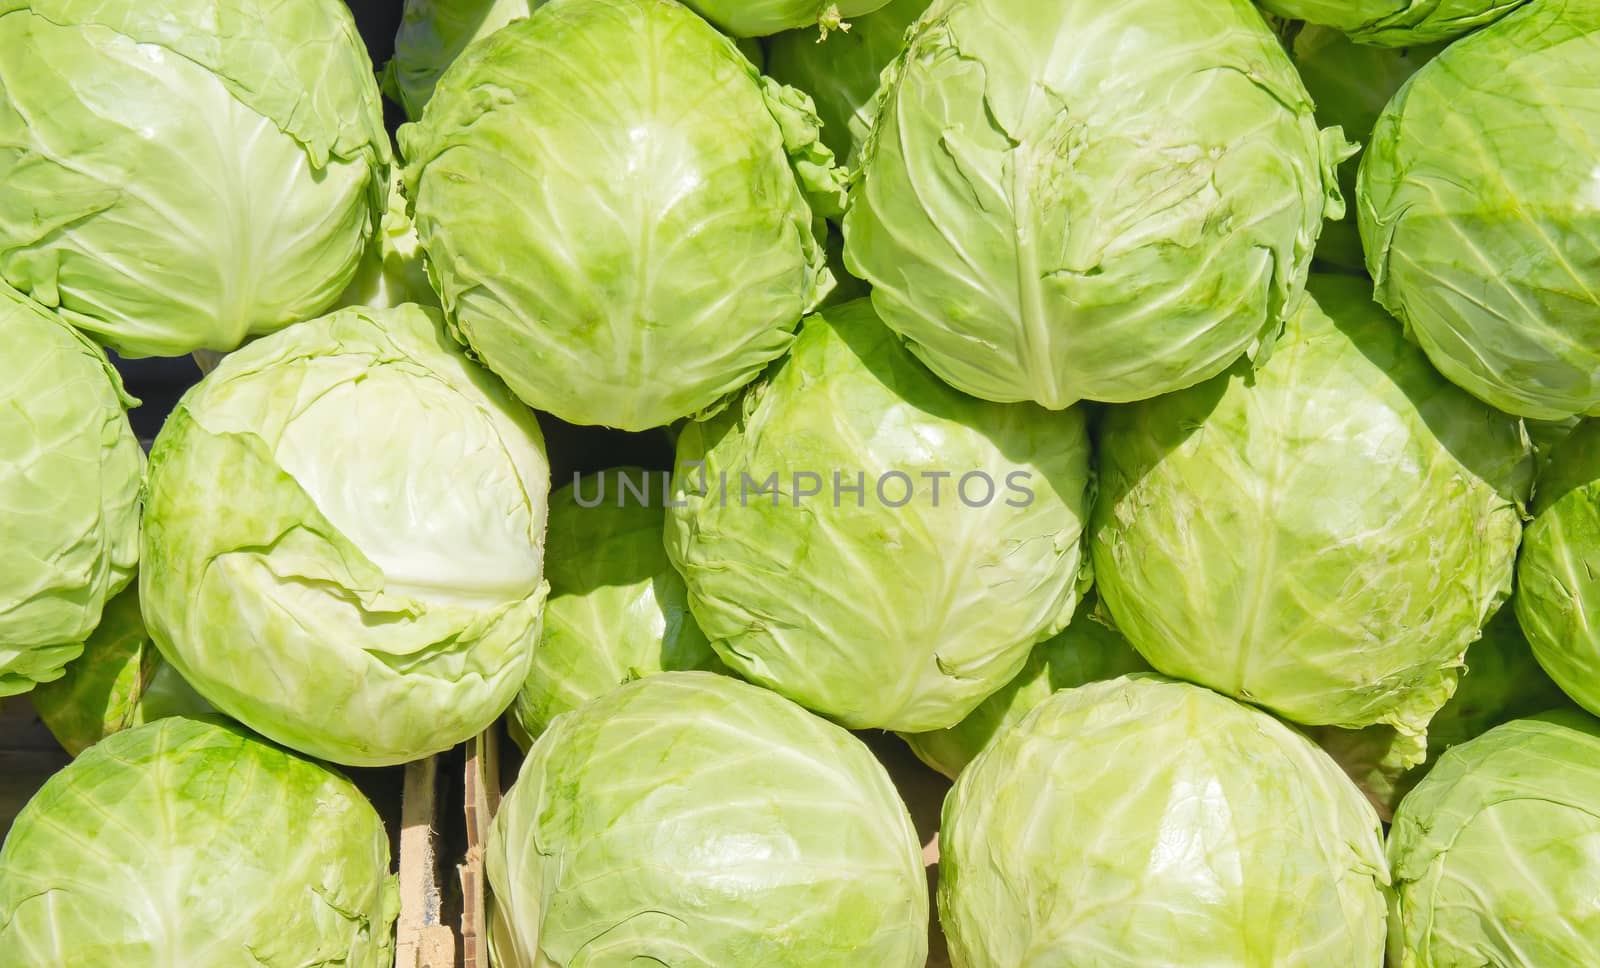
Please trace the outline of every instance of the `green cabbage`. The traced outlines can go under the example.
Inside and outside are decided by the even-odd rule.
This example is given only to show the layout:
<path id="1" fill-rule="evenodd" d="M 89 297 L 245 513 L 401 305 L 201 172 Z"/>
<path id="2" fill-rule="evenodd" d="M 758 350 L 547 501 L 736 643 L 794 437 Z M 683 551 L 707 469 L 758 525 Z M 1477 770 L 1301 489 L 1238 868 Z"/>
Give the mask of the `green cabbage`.
<path id="1" fill-rule="evenodd" d="M 1056 691 L 1149 669 L 1148 665 L 1120 634 L 1094 618 L 1094 598 L 1085 597 L 1071 623 L 1054 637 L 1035 646 L 1021 673 L 985 700 L 961 722 L 948 729 L 931 732 L 902 734 L 906 742 L 923 763 L 953 780 L 992 741 Z"/>
<path id="2" fill-rule="evenodd" d="M 131 586 L 107 604 L 99 627 L 84 642 L 83 654 L 68 665 L 62 678 L 37 686 L 30 696 L 31 704 L 62 747 L 75 756 L 111 734 L 171 716 L 207 715 L 212 709 L 161 656 L 148 635 L 140 613 L 137 587 Z"/>
<path id="3" fill-rule="evenodd" d="M 888 4 L 851 22 L 849 30 L 822 34 L 813 29 L 785 31 L 768 40 L 767 72 L 775 79 L 812 95 L 822 126 L 822 138 L 838 159 L 853 159 L 871 126 L 869 107 L 879 87 L 881 73 L 903 49 L 908 28 L 929 5 L 929 0 L 892 0 Z"/>
<path id="4" fill-rule="evenodd" d="M 941 831 L 939 909 L 954 964 L 966 968 L 1073 965 L 1119 968 L 1170 965 L 1252 968 L 1378 967 L 1383 955 L 1386 870 L 1377 816 L 1336 764 L 1300 734 L 1269 716 L 1200 688 L 1142 674 L 1057 692 L 993 743 L 967 768 L 946 800 Z"/>
<path id="5" fill-rule="evenodd" d="M 869 302 L 857 301 L 807 318 L 791 355 L 720 416 L 681 430 L 675 506 L 667 512 L 666 549 L 687 583 L 692 613 L 723 660 L 738 673 L 849 726 L 918 732 L 951 727 L 1020 671 L 1032 646 L 1066 626 L 1077 601 L 1084 556 L 1080 546 L 1089 503 L 1089 448 L 1082 412 L 983 402 L 956 392 L 930 374 L 877 319 Z"/>
<path id="6" fill-rule="evenodd" d="M 1359 44 L 1393 48 L 1406 48 L 1449 40 L 1497 20 L 1528 0 L 1259 0 L 1263 8 L 1280 16 L 1335 28 Z"/>
<path id="7" fill-rule="evenodd" d="M 1360 45 L 1333 28 L 1306 25 L 1294 33 L 1290 54 L 1316 106 L 1316 117 L 1323 125 L 1340 127 L 1346 137 L 1363 144 L 1367 142 L 1382 111 L 1406 79 L 1444 48 L 1442 44 L 1396 49 Z M 1342 219 L 1326 224 L 1315 251 L 1317 260 L 1347 271 L 1365 273 L 1365 263 L 1354 206 Z M 1341 164 L 1338 175 L 1341 194 L 1348 199 L 1356 198 L 1358 165 L 1352 160 Z"/>
<path id="8" fill-rule="evenodd" d="M 126 356 L 179 355 L 198 349 L 229 351 L 247 338 L 314 316 L 332 303 L 351 278 L 383 205 L 390 151 L 371 65 L 347 7 L 336 0 L 163 0 L 157 4 L 91 0 L 0 0 L 0 251 L 0 277 Z"/>
<path id="9" fill-rule="evenodd" d="M 844 19 L 866 15 L 884 6 L 888 0 L 683 0 L 687 5 L 722 30 L 736 37 L 759 37 L 811 26 L 819 27 L 825 34 L 832 31 L 848 31 L 853 26 Z"/>
<path id="10" fill-rule="evenodd" d="M 1600 422 L 1584 422 L 1554 449 L 1537 486 L 1533 519 L 1527 527 L 1517 571 L 1518 594 L 1514 600 L 1517 617 L 1540 664 L 1573 699 L 1591 712 L 1600 711 Z"/>
<path id="11" fill-rule="evenodd" d="M 558 716 L 629 681 L 663 671 L 722 670 L 721 664 L 689 612 L 684 581 L 672 568 L 662 544 L 668 474 L 621 467 L 578 479 L 551 495 L 546 543 L 546 576 L 551 588 L 543 619 L 543 633 L 526 680 L 512 710 L 513 735 L 526 747 Z"/>
<path id="12" fill-rule="evenodd" d="M 1513 721 L 1446 753 L 1438 765 L 1401 804 L 1389 836 L 1388 852 L 1395 883 L 1389 934 L 1390 964 L 1402 968 L 1461 965 L 1570 966 L 1600 964 L 1600 917 L 1593 900 L 1600 895 L 1600 867 L 1594 848 L 1600 841 L 1600 724 L 1575 710 Z"/>
<path id="13" fill-rule="evenodd" d="M 840 205 L 840 175 L 818 137 L 818 124 L 808 97 L 764 79 L 734 45 L 678 4 L 646 0 L 556 0 L 471 48 L 443 80 L 423 122 L 400 129 L 406 189 L 444 306 L 458 334 L 526 402 L 570 422 L 642 431 L 703 410 L 745 383 L 788 348 L 797 321 L 832 287 L 806 192 L 814 189 L 820 215 Z"/>
<path id="14" fill-rule="evenodd" d="M 1398 317 L 1444 376 L 1503 411 L 1541 420 L 1600 413 L 1600 165 L 1600 100 L 1593 93 L 1600 74 L 1600 5 L 1587 0 L 1541 0 L 1452 45 L 1411 78 L 1382 114 L 1359 171 L 1358 212 L 1367 261 L 1381 303 Z"/>
<path id="15" fill-rule="evenodd" d="M 1343 215 L 1334 167 L 1351 151 L 1337 131 L 1318 131 L 1310 99 L 1281 45 L 1247 0 L 1061 0 L 937 0 L 916 25 L 907 48 L 888 70 L 844 224 L 847 268 L 873 285 L 872 299 L 883 318 L 936 373 L 959 389 L 982 398 L 1063 408 L 1081 399 L 1124 403 L 1194 385 L 1269 342 L 1299 297 L 1323 218 Z"/>
<path id="16" fill-rule="evenodd" d="M 108 737 L 51 779 L 20 814 L 0 850 L 0 964 L 22 968 L 149 968 L 223 966 L 262 968 L 390 968 L 399 890 L 390 872 L 389 838 L 376 811 L 348 779 L 231 727 L 195 719 L 170 718 Z"/>
<path id="17" fill-rule="evenodd" d="M 270 738 L 312 756 L 347 765 L 401 764 L 448 748 L 489 726 L 511 703 L 528 669 L 543 601 L 542 555 L 549 473 L 538 425 L 497 380 L 462 356 L 435 316 L 412 304 L 391 310 L 349 309 L 290 328 L 235 351 L 182 400 L 163 428 L 152 451 L 140 584 L 146 624 L 163 655 L 209 702 Z"/>
<path id="18" fill-rule="evenodd" d="M 139 495 L 145 460 L 124 410 L 136 402 L 125 394 L 119 377 L 99 348 L 34 304 L 0 283 L 0 431 L 0 590 L 0 697 L 29 691 L 37 683 L 59 678 L 63 666 L 79 654 L 83 640 L 98 626 L 106 601 L 133 579 L 139 547 Z"/>
<path id="19" fill-rule="evenodd" d="M 701 672 L 670 672 L 629 683 L 556 720 L 534 745 L 490 830 L 486 847 L 492 953 L 499 968 L 589 964 L 791 968 L 922 968 L 927 955 L 928 898 L 920 847 L 909 817 L 887 774 L 858 739 L 775 695 L 724 676 Z"/>
<path id="20" fill-rule="evenodd" d="M 469 45 L 518 20 L 525 19 L 543 0 L 405 0 L 404 12 L 396 38 L 393 57 L 385 66 L 382 75 L 383 91 L 400 106 L 411 120 L 419 120 L 441 76 Z"/>
<path id="21" fill-rule="evenodd" d="M 1188 391 L 1107 412 L 1100 441 L 1101 500 L 1095 512 L 1093 548 L 1097 587 L 1116 624 L 1158 671 L 1212 687 L 1307 725 L 1393 725 L 1409 741 L 1408 763 L 1422 759 L 1426 723 L 1452 693 L 1463 653 L 1508 594 L 1532 472 L 1531 449 L 1520 421 L 1495 412 L 1443 380 L 1371 299 L 1364 279 L 1318 275 L 1311 282 L 1312 300 L 1295 316 L 1267 364 L 1254 373 L 1240 370 Z"/>

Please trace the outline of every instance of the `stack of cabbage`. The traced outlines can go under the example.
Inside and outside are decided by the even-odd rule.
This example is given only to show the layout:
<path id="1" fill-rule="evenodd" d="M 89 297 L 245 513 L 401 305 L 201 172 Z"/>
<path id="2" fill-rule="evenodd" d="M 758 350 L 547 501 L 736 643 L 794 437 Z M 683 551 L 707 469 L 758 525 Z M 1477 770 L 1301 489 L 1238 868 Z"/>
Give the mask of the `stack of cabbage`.
<path id="1" fill-rule="evenodd" d="M 24 693 L 76 760 L 39 790 L 0 846 L 0 965 L 390 965 L 397 900 L 383 821 L 337 767 L 396 766 L 441 752 L 505 719 L 527 756 L 486 843 L 491 953 L 499 966 L 917 967 L 922 965 L 1561 966 L 1600 963 L 1600 720 L 1600 401 L 1600 6 L 1582 0 L 971 0 L 410 0 L 381 86 L 408 119 L 392 143 L 361 34 L 338 0 L 0 0 L 0 697 Z M 167 418 L 145 461 L 124 414 L 130 400 L 101 345 L 126 355 L 227 354 Z M 628 445 L 554 482 L 536 410 L 572 425 L 564 436 L 671 429 L 671 467 Z M 953 782 L 933 845 L 862 734 L 884 730 Z M 925 856 L 939 857 L 933 948 Z"/>

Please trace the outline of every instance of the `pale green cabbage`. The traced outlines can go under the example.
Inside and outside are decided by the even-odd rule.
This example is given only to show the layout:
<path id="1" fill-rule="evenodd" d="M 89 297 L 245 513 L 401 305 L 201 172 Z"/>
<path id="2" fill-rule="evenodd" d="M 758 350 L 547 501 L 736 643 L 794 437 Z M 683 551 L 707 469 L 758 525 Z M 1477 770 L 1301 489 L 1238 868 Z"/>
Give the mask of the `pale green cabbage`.
<path id="1" fill-rule="evenodd" d="M 392 310 L 349 309 L 290 328 L 235 351 L 181 401 L 164 426 L 152 451 L 140 585 L 146 625 L 165 657 L 209 702 L 269 738 L 321 759 L 352 765 L 401 764 L 448 748 L 487 727 L 511 704 L 529 666 L 545 592 L 541 559 L 550 473 L 537 423 L 497 380 L 462 356 L 435 315 L 411 304 Z"/>
<path id="2" fill-rule="evenodd" d="M 261 968 L 391 968 L 398 889 L 390 870 L 389 837 L 379 816 L 351 782 L 328 769 L 254 738 L 238 727 L 188 718 L 169 718 L 106 738 L 49 780 L 20 814 L 0 850 L 0 964 L 10 968 L 191 968 L 231 966 Z"/>
<path id="3" fill-rule="evenodd" d="M 1464 651 L 1508 594 L 1532 472 L 1531 449 L 1520 421 L 1492 410 L 1442 379 L 1371 299 L 1364 279 L 1318 275 L 1311 282 L 1312 300 L 1295 316 L 1267 364 L 1251 374 L 1242 369 L 1182 393 L 1107 411 L 1099 444 L 1101 487 L 1093 541 L 1096 587 L 1119 628 L 1159 672 L 1206 685 L 1307 725 L 1391 725 L 1405 734 L 1412 764 L 1423 757 L 1425 724 L 1452 693 Z"/>
<path id="4" fill-rule="evenodd" d="M 1600 412 L 1600 163 L 1600 100 L 1593 93 L 1600 74 L 1600 5 L 1588 0 L 1540 0 L 1457 42 L 1413 76 L 1381 116 L 1361 165 L 1357 203 L 1366 257 L 1381 303 L 1398 317 L 1443 375 L 1503 411 L 1546 421 Z"/>
<path id="5" fill-rule="evenodd" d="M 29 691 L 36 683 L 59 678 L 63 666 L 79 654 L 83 640 L 98 626 L 106 601 L 132 580 L 139 550 L 139 495 L 145 460 L 124 410 L 134 403 L 102 351 L 41 308 L 0 283 L 0 465 L 0 690 L 0 697 Z"/>
<path id="6" fill-rule="evenodd" d="M 1568 711 L 1513 721 L 1446 753 L 1438 765 L 1401 804 L 1389 836 L 1388 853 L 1395 884 L 1389 934 L 1389 964 L 1398 968 L 1444 968 L 1448 966 L 1580 966 L 1600 962 L 1600 914 L 1593 900 L 1600 895 L 1600 724 L 1582 713 Z"/>
<path id="7" fill-rule="evenodd" d="M 872 298 L 882 317 L 943 380 L 976 397 L 1064 408 L 1081 399 L 1123 403 L 1177 390 L 1217 374 L 1242 355 L 1260 353 L 1298 302 L 1322 220 L 1343 215 L 1334 167 L 1352 150 L 1336 130 L 1318 131 L 1310 99 L 1278 39 L 1247 0 L 1061 0 L 937 0 L 918 22 L 906 49 L 888 70 L 844 224 L 847 268 L 873 285 Z"/>
<path id="8" fill-rule="evenodd" d="M 457 334 L 526 402 L 570 422 L 642 431 L 703 410 L 744 384 L 789 347 L 796 323 L 831 287 L 807 191 L 825 214 L 841 205 L 841 175 L 822 143 L 809 97 L 764 79 L 732 43 L 678 4 L 649 0 L 556 0 L 471 48 L 440 85 L 423 121 L 400 129 L 406 189 L 443 304 Z"/>
<path id="9" fill-rule="evenodd" d="M 927 954 L 928 898 L 920 847 L 909 817 L 887 774 L 859 739 L 769 692 L 712 672 L 671 672 L 632 682 L 555 721 L 533 747 L 489 832 L 486 849 L 492 953 L 499 968 L 534 968 L 582 964 L 789 968 L 923 968 Z"/>
<path id="10" fill-rule="evenodd" d="M 212 713 L 212 709 L 162 657 L 147 633 L 140 613 L 137 587 L 132 585 L 107 604 L 100 626 L 85 640 L 82 654 L 68 665 L 62 678 L 37 686 L 29 697 L 32 705 L 61 746 L 75 756 L 111 734 L 171 716 L 191 716 Z"/>
<path id="11" fill-rule="evenodd" d="M 957 968 L 1077 965 L 1117 968 L 1175 965 L 1215 968 L 1379 968 L 1383 958 L 1386 868 L 1377 816 L 1335 764 L 1308 739 L 1269 716 L 1204 689 L 1142 674 L 1057 692 L 976 757 L 946 799 L 941 830 L 939 912 Z"/>
<path id="12" fill-rule="evenodd" d="M 0 231 L 0 277 L 126 356 L 178 356 L 199 349 L 229 351 L 248 338 L 314 316 L 334 301 L 351 278 L 382 209 L 390 153 L 371 65 L 348 9 L 337 0 L 163 0 L 158 4 L 91 0 L 0 0 Z"/>
<path id="13" fill-rule="evenodd" d="M 742 675 L 853 728 L 879 728 L 918 732 L 951 727 L 1020 671 L 1033 645 L 1065 627 L 1077 603 L 1084 558 L 1080 545 L 1089 505 L 1089 447 L 1082 412 L 988 403 L 957 393 L 926 370 L 877 318 L 870 303 L 860 300 L 807 318 L 791 355 L 720 416 L 684 427 L 678 440 L 677 505 L 668 510 L 666 549 L 687 583 L 692 613 L 725 663 Z"/>
<path id="14" fill-rule="evenodd" d="M 689 612 L 684 581 L 672 568 L 662 542 L 669 474 L 627 467 L 584 476 L 551 495 L 546 543 L 546 576 L 551 588 L 543 619 L 543 633 L 526 680 L 512 710 L 513 735 L 526 747 L 558 716 L 635 679 L 664 671 L 721 670 L 722 665 Z"/>

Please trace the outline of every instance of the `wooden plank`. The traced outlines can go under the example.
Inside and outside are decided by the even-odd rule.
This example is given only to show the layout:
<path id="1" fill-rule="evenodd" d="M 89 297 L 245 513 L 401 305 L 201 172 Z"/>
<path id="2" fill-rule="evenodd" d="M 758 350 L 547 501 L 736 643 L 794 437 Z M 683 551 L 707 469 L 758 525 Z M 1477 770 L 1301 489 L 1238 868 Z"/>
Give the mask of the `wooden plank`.
<path id="1" fill-rule="evenodd" d="M 457 968 L 455 933 L 443 920 L 436 837 L 438 757 L 430 758 L 407 765 L 404 778 L 400 840 L 400 876 L 401 910 L 396 929 L 396 968 Z"/>
<path id="2" fill-rule="evenodd" d="M 465 808 L 468 848 L 464 863 L 458 868 L 463 895 L 462 942 L 464 968 L 490 968 L 488 951 L 486 887 L 483 862 L 483 850 L 489 827 L 500 804 L 498 733 L 492 728 L 469 741 L 465 773 Z"/>

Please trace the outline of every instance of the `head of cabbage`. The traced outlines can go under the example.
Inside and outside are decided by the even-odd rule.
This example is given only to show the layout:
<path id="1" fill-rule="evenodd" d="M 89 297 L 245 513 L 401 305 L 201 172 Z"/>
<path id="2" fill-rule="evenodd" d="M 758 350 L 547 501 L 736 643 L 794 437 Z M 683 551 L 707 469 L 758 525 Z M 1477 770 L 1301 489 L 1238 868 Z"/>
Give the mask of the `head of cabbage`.
<path id="1" fill-rule="evenodd" d="M 1357 206 L 1361 236 L 1378 300 L 1399 318 L 1443 375 L 1500 410 L 1544 421 L 1600 412 L 1600 194 L 1595 147 L 1600 141 L 1600 107 L 1592 93 L 1600 71 L 1600 6 L 1586 0 L 1540 0 L 1451 45 L 1409 80 L 1380 116 L 1359 170 Z"/>
<path id="2" fill-rule="evenodd" d="M 1211 687 L 1306 725 L 1392 725 L 1410 740 L 1412 763 L 1422 758 L 1426 723 L 1452 693 L 1464 652 L 1508 594 L 1533 467 L 1522 422 L 1493 410 L 1445 381 L 1372 300 L 1365 280 L 1319 275 L 1268 362 L 1253 373 L 1242 368 L 1181 393 L 1106 411 L 1099 441 L 1101 497 L 1096 509 L 1092 545 L 1098 591 L 1117 626 L 1158 671 Z"/>
<path id="3" fill-rule="evenodd" d="M 1379 965 L 1384 943 L 1386 869 L 1378 818 L 1338 766 L 1306 737 L 1268 715 L 1199 687 L 1140 674 L 1057 692 L 999 737 L 970 764 L 946 799 L 940 836 L 939 910 L 954 964 L 977 968 L 1051 964 L 1164 965 L 1244 965 L 1289 968 Z"/>
<path id="4" fill-rule="evenodd" d="M 951 727 L 1020 671 L 1032 646 L 1066 626 L 1078 599 L 1084 562 L 1081 540 L 1090 500 L 1089 443 L 1081 410 L 1052 411 L 1029 404 L 996 404 L 963 395 L 929 373 L 878 319 L 871 303 L 861 300 L 808 317 L 790 354 L 722 414 L 681 429 L 674 500 L 667 517 L 667 551 L 687 584 L 691 611 L 723 661 L 741 675 L 849 726 L 917 732 Z"/>
<path id="5" fill-rule="evenodd" d="M 316 315 L 333 302 L 351 278 L 383 205 L 391 152 L 370 61 L 347 6 L 337 0 L 167 0 L 157 4 L 87 0 L 2 0 L 0 18 L 0 145 L 0 277 L 125 356 L 177 356 L 199 349 L 226 351 L 255 336 Z"/>
<path id="6" fill-rule="evenodd" d="M 631 682 L 554 721 L 533 746 L 488 835 L 485 867 L 492 895 L 489 929 L 492 952 L 500 968 L 577 964 L 598 958 L 613 964 L 748 965 L 766 968 L 923 968 L 927 955 L 928 897 L 921 852 L 910 818 L 886 772 L 859 739 L 772 693 L 728 677 L 704 672 L 669 672 Z"/>
<path id="7" fill-rule="evenodd" d="M 1334 168 L 1351 150 L 1337 130 L 1319 131 L 1309 97 L 1280 42 L 1248 0 L 1060 0 L 936 0 L 916 24 L 903 51 L 885 73 L 844 223 L 846 266 L 873 286 L 872 299 L 883 318 L 942 379 L 979 398 L 1064 408 L 1080 400 L 1131 402 L 1193 385 L 1264 349 L 1299 299 L 1322 221 L 1344 213 Z"/>
<path id="8" fill-rule="evenodd" d="M 271 739 L 318 758 L 351 765 L 404 763 L 448 748 L 487 727 L 512 701 L 527 672 L 545 592 L 541 561 L 550 473 L 536 420 L 493 376 L 467 360 L 431 312 L 408 304 L 392 310 L 348 309 L 289 328 L 232 353 L 182 400 L 166 422 L 152 450 L 140 585 L 145 621 L 164 656 L 213 705 Z"/>
<path id="9" fill-rule="evenodd" d="M 399 906 L 397 885 L 390 871 L 389 837 L 377 812 L 347 778 L 257 738 L 237 726 L 178 716 L 116 734 L 96 745 L 48 781 L 18 816 L 0 851 L 0 961 L 17 966 L 254 965 L 338 965 L 353 968 L 390 968 L 394 958 L 392 929 Z"/>
<path id="10" fill-rule="evenodd" d="M 442 80 L 422 121 L 400 129 L 406 191 L 445 311 L 457 335 L 528 404 L 569 422 L 639 431 L 710 409 L 788 349 L 797 321 L 831 289 L 816 217 L 842 205 L 842 175 L 818 137 L 819 127 L 809 97 L 765 79 L 731 42 L 681 5 L 653 0 L 556 0 L 469 48 Z"/>
<path id="11" fill-rule="evenodd" d="M 1600 945 L 1594 927 L 1593 900 L 1600 888 L 1600 865 L 1592 847 L 1600 838 L 1600 723 L 1574 710 L 1512 721 L 1448 752 L 1400 806 L 1388 838 L 1388 856 L 1395 881 L 1388 944 L 1392 965 L 1588 965 L 1600 960 Z"/>
<path id="12" fill-rule="evenodd" d="M 0 681 L 0 697 L 29 691 L 37 683 L 59 678 L 63 666 L 79 654 L 83 640 L 99 625 L 105 602 L 133 580 L 139 550 L 139 496 L 146 460 L 124 411 L 137 402 L 125 394 L 120 378 L 100 348 L 41 307 L 0 283 L 0 348 L 5 376 L 0 379 L 0 549 Z"/>

